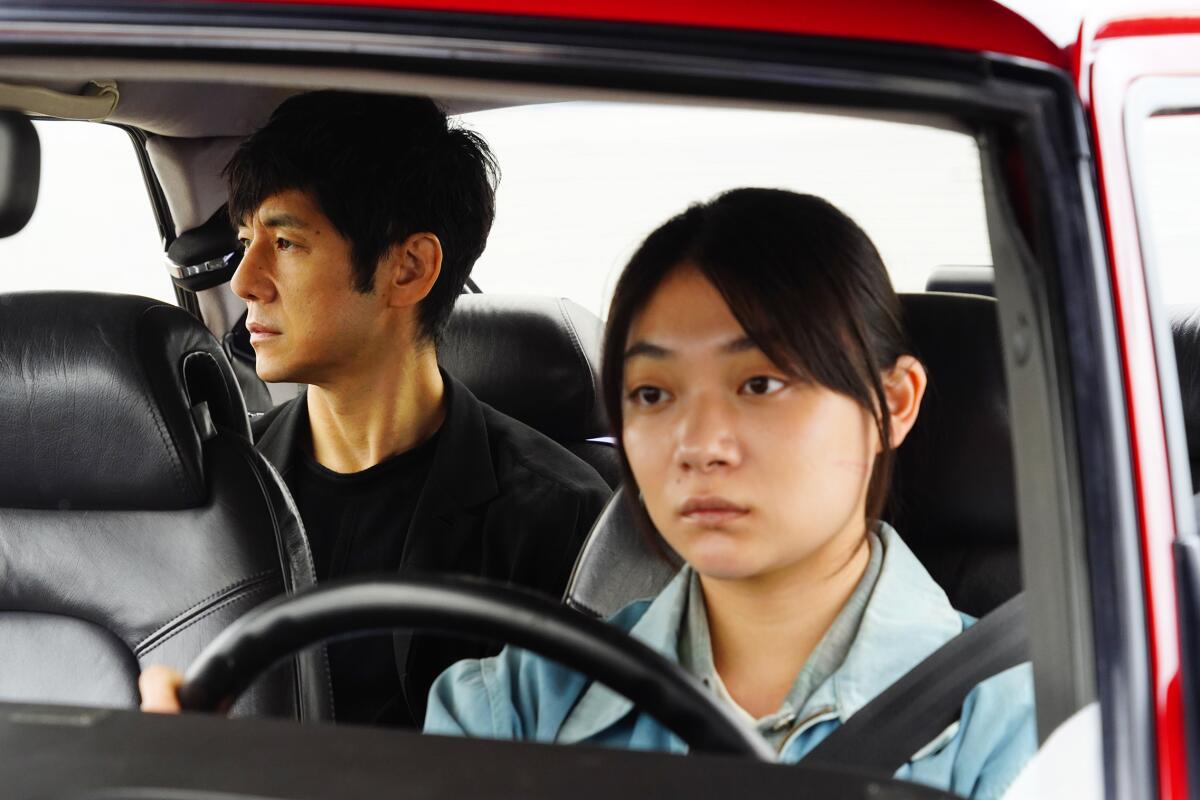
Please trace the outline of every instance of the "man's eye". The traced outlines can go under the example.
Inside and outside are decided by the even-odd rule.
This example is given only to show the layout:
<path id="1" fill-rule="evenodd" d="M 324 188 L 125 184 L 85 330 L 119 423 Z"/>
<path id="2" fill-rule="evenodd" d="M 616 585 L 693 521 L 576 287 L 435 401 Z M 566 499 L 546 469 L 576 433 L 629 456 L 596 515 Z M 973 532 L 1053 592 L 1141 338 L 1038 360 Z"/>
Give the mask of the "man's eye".
<path id="1" fill-rule="evenodd" d="M 238 241 L 242 249 L 247 249 L 251 246 L 252 242 L 251 238 L 245 237 L 239 237 Z"/>
<path id="2" fill-rule="evenodd" d="M 280 237 L 276 239 L 277 250 L 285 251 L 289 250 L 295 245 L 291 241 Z"/>
<path id="3" fill-rule="evenodd" d="M 628 395 L 629 400 L 637 405 L 644 406 L 652 406 L 657 405 L 665 401 L 669 396 L 667 392 L 660 388 L 652 386 L 639 386 L 631 391 Z"/>
<path id="4" fill-rule="evenodd" d="M 767 376 L 756 376 L 749 379 L 742 384 L 741 391 L 742 393 L 751 395 L 762 396 L 773 394 L 779 391 L 785 387 L 785 382 L 779 379 Z"/>

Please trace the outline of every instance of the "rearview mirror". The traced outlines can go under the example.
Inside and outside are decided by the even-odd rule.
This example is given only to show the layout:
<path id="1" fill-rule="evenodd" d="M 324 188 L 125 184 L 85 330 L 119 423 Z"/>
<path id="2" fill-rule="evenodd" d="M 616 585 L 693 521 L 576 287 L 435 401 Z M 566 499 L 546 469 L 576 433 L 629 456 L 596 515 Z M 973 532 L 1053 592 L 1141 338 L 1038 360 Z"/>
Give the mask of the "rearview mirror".
<path id="1" fill-rule="evenodd" d="M 0 237 L 10 236 L 20 231 L 30 219 L 36 206 L 40 181 L 40 143 L 32 122 L 22 114 L 14 111 L 0 110 Z"/>

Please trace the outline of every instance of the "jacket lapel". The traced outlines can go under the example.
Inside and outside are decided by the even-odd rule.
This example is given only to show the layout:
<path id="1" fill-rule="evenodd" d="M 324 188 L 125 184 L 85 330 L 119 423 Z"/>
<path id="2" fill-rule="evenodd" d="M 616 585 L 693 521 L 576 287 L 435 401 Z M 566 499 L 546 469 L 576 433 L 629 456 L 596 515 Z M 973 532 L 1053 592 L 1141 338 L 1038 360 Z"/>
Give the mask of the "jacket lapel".
<path id="1" fill-rule="evenodd" d="M 251 427 L 254 435 L 256 448 L 275 468 L 282 476 L 286 476 L 292 465 L 299 436 L 311 436 L 308 421 L 306 391 L 259 418 L 252 421 Z"/>
<path id="2" fill-rule="evenodd" d="M 440 431 L 429 474 L 419 497 L 405 541 L 400 566 L 401 575 L 460 573 L 477 573 L 481 557 L 479 530 L 485 509 L 481 507 L 497 495 L 498 490 L 483 407 L 465 386 L 443 371 L 447 414 Z M 404 631 L 394 635 L 394 645 L 397 667 L 404 680 L 406 692 L 410 694 L 407 678 L 413 651 L 419 650 L 423 634 Z"/>

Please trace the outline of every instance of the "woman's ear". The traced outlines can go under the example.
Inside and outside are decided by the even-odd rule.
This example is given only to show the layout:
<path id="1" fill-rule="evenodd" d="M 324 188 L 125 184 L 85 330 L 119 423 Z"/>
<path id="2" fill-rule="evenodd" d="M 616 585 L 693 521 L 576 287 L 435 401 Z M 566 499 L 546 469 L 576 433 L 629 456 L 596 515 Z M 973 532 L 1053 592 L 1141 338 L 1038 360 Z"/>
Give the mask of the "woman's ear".
<path id="1" fill-rule="evenodd" d="M 412 307 L 424 300 L 431 290 L 439 276 L 443 260 L 442 246 L 437 236 L 429 232 L 420 232 L 411 235 L 402 242 L 392 246 L 385 255 L 382 264 L 389 305 L 393 307 Z"/>
<path id="2" fill-rule="evenodd" d="M 917 421 L 920 406 L 928 381 L 928 376 L 922 363 L 911 355 L 901 355 L 893 366 L 882 374 L 883 387 L 890 414 L 891 448 L 898 448 Z"/>

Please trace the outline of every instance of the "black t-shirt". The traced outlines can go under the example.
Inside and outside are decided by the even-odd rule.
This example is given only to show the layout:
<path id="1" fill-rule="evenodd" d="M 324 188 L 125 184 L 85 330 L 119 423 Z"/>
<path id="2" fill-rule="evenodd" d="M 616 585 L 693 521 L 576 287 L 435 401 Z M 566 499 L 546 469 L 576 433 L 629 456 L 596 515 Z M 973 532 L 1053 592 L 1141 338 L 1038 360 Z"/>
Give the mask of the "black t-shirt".
<path id="1" fill-rule="evenodd" d="M 416 447 L 357 473 L 343 474 L 326 469 L 301 447 L 287 482 L 298 507 L 311 547 L 318 583 L 337 577 L 376 574 L 394 576 L 400 565 L 407 533 L 436 449 L 437 434 Z M 330 643 L 328 650 L 337 721 L 354 723 L 401 724 L 410 719 L 396 665 L 392 635 L 377 634 Z"/>

